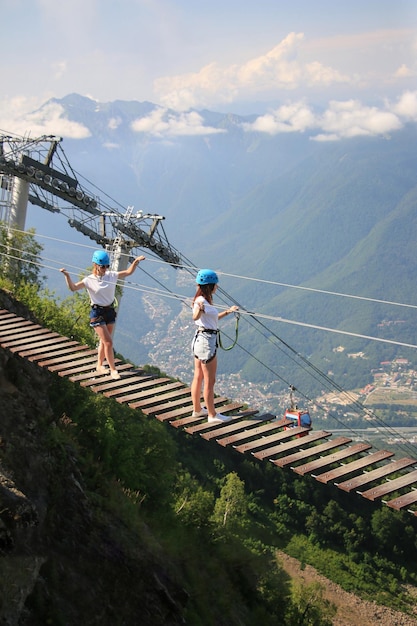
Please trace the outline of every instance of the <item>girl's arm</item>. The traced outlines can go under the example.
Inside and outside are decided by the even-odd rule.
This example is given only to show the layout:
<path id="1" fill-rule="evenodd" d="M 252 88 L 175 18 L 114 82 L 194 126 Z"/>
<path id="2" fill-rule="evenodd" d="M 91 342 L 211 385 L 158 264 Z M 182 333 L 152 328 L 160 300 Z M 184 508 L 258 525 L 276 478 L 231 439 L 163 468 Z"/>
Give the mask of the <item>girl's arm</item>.
<path id="1" fill-rule="evenodd" d="M 202 300 L 200 301 L 195 301 L 193 305 L 192 316 L 194 321 L 198 320 L 201 316 L 201 314 L 205 312 L 204 305 L 204 301 Z"/>
<path id="2" fill-rule="evenodd" d="M 235 305 L 233 305 L 233 306 L 226 310 L 219 313 L 218 318 L 219 319 L 221 319 L 226 316 L 230 313 L 237 311 L 238 311 L 239 307 Z"/>
<path id="3" fill-rule="evenodd" d="M 145 259 L 145 256 L 141 255 L 141 256 L 135 258 L 128 268 L 124 270 L 118 272 L 118 278 L 124 279 L 126 276 L 130 276 L 135 271 L 137 266 L 139 262 Z"/>
<path id="4" fill-rule="evenodd" d="M 72 292 L 85 288 L 85 284 L 81 281 L 74 283 L 70 276 L 68 272 L 65 268 L 61 268 L 59 272 L 63 273 L 68 287 Z"/>

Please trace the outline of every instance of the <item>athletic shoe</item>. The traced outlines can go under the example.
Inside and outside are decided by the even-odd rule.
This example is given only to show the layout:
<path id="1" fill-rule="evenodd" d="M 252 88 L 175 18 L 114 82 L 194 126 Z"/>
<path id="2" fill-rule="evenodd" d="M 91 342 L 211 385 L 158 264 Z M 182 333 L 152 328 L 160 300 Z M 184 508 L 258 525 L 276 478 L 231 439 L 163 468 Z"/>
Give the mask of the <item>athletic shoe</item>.
<path id="1" fill-rule="evenodd" d="M 111 370 L 111 377 L 115 380 L 119 380 L 121 378 L 119 372 L 116 370 Z"/>
<path id="2" fill-rule="evenodd" d="M 208 417 L 208 423 L 216 423 L 227 422 L 231 420 L 232 420 L 232 416 L 228 416 L 217 413 L 214 417 Z"/>
<path id="3" fill-rule="evenodd" d="M 199 412 L 193 411 L 192 413 L 192 417 L 195 418 L 199 417 L 203 417 L 207 416 L 208 412 L 206 408 L 203 407 Z"/>
<path id="4" fill-rule="evenodd" d="M 100 374 L 104 374 L 108 373 L 108 371 L 106 367 L 102 365 L 97 365 L 96 370 L 96 372 Z"/>

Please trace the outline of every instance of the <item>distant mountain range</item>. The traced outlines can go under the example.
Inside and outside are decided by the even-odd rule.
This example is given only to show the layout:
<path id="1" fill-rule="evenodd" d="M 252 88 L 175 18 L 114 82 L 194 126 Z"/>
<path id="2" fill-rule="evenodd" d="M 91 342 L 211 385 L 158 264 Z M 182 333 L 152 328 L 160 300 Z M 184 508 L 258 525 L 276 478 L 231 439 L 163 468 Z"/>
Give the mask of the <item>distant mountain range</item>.
<path id="1" fill-rule="evenodd" d="M 104 104 L 73 94 L 46 104 L 60 104 L 67 119 L 89 128 L 90 137 L 64 140 L 64 149 L 75 169 L 124 205 L 166 216 L 165 229 L 171 243 L 198 267 L 209 267 L 238 277 L 222 277 L 221 284 L 247 311 L 360 335 L 416 344 L 416 309 L 378 303 L 370 299 L 417 305 L 415 290 L 417 225 L 417 131 L 415 123 L 385 138 L 366 137 L 323 143 L 316 142 L 306 133 L 285 133 L 272 136 L 246 130 L 255 118 L 205 111 L 196 112 L 203 128 L 193 134 L 181 134 L 180 115 L 170 111 L 153 126 L 142 123 L 161 109 L 151 103 L 117 101 Z M 341 386 L 365 385 L 368 372 L 383 360 L 403 355 L 417 363 L 415 349 L 262 318 L 243 318 L 239 341 L 244 349 L 235 348 L 232 355 L 221 359 L 221 371 L 240 372 L 251 381 L 281 379 L 317 392 L 322 382 L 301 367 L 297 354 L 305 355 L 321 371 L 332 374 Z M 156 326 L 140 305 L 123 312 L 122 343 L 130 352 L 129 358 L 145 362 L 153 347 L 142 343 L 138 325 L 147 336 Z M 159 342 L 179 313 L 179 305 L 167 303 L 171 318 L 157 332 Z M 192 280 L 180 288 L 170 283 L 168 288 L 194 295 Z M 362 296 L 368 300 L 331 295 L 317 290 Z M 365 359 L 348 359 L 347 353 L 363 351 Z M 175 121 L 175 130 L 168 135 L 169 123 Z M 190 359 L 188 345 L 184 347 L 184 359 Z M 244 280 L 238 276 L 260 279 L 264 282 Z M 298 285 L 304 289 L 294 289 L 284 285 Z M 401 324 L 381 324 L 400 320 Z M 341 345 L 345 351 L 335 351 Z"/>

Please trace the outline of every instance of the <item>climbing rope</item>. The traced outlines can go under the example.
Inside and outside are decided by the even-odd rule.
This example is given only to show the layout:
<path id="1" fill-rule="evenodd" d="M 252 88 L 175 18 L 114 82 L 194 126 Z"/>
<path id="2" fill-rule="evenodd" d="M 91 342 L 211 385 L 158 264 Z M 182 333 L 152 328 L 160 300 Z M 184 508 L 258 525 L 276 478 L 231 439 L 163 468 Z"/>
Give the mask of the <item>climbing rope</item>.
<path id="1" fill-rule="evenodd" d="M 225 347 L 222 345 L 221 336 L 221 332 L 219 329 L 218 334 L 218 339 L 219 347 L 225 351 L 228 351 L 232 349 L 236 344 L 238 340 L 238 330 L 240 315 L 240 313 L 236 312 L 234 312 L 235 317 L 236 321 L 235 326 L 235 338 L 233 342 L 229 347 Z"/>

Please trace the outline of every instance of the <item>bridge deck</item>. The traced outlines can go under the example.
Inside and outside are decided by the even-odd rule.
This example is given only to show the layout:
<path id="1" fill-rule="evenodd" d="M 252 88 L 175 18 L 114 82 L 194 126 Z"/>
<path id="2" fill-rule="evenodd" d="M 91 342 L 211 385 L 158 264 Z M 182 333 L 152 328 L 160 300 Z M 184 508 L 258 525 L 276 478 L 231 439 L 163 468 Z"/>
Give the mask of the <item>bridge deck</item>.
<path id="1" fill-rule="evenodd" d="M 193 418 L 190 388 L 184 384 L 167 377 L 151 375 L 139 367 L 115 359 L 122 379 L 113 381 L 109 373 L 98 374 L 95 369 L 97 354 L 95 350 L 0 308 L 0 347 L 73 382 L 130 407 L 193 435 L 199 435 L 208 441 L 212 440 L 241 454 L 250 453 L 260 461 L 267 460 L 282 468 L 288 467 L 298 475 L 309 475 L 323 484 L 332 483 L 346 492 L 354 492 L 369 500 L 379 499 L 391 509 L 406 510 L 417 516 L 417 460 L 410 458 L 391 460 L 395 453 L 385 450 L 369 452 L 372 447 L 368 442 L 350 445 L 351 439 L 345 437 L 331 438 L 332 433 L 325 431 L 309 431 L 304 428 L 288 428 L 290 422 L 270 414 L 257 415 L 258 411 L 249 409 L 243 403 L 231 401 L 224 397 L 216 397 L 215 402 L 218 412 L 233 415 L 233 419 L 225 424 L 209 424 L 205 418 Z M 389 494 L 394 496 L 389 500 L 382 499 Z M 366 485 L 370 486 L 364 492 L 359 489 Z M 337 482 L 340 478 L 350 476 L 342 482 Z"/>

